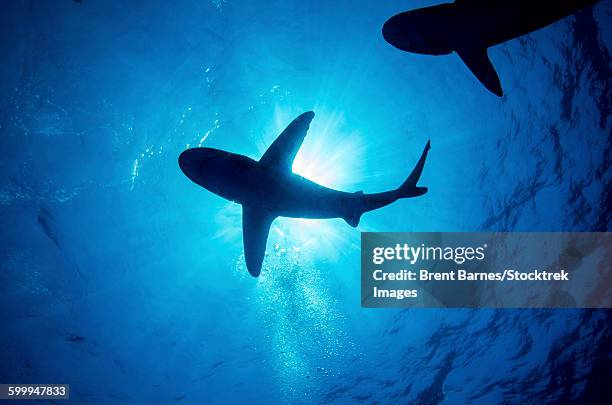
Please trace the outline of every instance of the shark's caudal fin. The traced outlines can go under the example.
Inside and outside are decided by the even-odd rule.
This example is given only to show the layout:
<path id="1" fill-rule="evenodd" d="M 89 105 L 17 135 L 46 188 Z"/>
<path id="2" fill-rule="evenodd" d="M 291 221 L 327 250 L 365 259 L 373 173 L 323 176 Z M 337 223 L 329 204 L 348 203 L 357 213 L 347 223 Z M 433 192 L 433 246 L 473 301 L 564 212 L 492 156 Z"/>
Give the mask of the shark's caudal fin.
<path id="1" fill-rule="evenodd" d="M 458 50 L 457 53 L 462 60 L 483 85 L 491 92 L 499 97 L 503 97 L 503 91 L 499 77 L 494 67 L 489 58 L 487 48 L 475 48 L 473 49 L 466 49 Z"/>
<path id="2" fill-rule="evenodd" d="M 425 187 L 416 187 L 417 183 L 422 173 L 427 156 L 428 152 L 430 149 L 430 141 L 428 141 L 420 158 L 413 170 L 409 176 L 404 182 L 397 190 L 399 194 L 400 198 L 405 198 L 416 197 L 424 194 L 429 190 Z"/>

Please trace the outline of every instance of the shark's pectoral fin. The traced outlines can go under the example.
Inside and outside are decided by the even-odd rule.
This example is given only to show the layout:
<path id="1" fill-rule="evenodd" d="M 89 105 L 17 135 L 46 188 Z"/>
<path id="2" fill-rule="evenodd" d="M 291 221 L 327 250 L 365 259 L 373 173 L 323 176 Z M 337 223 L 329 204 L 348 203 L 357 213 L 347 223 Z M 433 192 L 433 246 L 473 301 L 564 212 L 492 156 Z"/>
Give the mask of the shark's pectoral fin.
<path id="1" fill-rule="evenodd" d="M 265 253 L 267 240 L 270 228 L 275 216 L 264 210 L 258 208 L 243 206 L 243 239 L 246 265 L 249 272 L 253 277 L 258 277 L 260 273 Z"/>
<path id="2" fill-rule="evenodd" d="M 465 49 L 457 50 L 458 55 L 472 72 L 485 87 L 497 96 L 502 97 L 503 95 L 503 91 L 499 77 L 494 67 L 489 58 L 488 53 L 486 48 L 475 48 L 473 49 Z"/>

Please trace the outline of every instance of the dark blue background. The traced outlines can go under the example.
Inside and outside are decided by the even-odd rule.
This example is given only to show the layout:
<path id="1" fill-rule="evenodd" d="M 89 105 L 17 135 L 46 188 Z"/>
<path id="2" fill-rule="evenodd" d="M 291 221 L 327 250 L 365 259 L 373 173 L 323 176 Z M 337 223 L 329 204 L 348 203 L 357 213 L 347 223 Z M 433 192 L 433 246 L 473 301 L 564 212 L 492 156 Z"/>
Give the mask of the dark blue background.
<path id="1" fill-rule="evenodd" d="M 0 382 L 71 383 L 73 400 L 85 403 L 250 402 L 481 403 L 583 400 L 609 395 L 611 314 L 605 310 L 368 310 L 360 308 L 359 231 L 609 231 L 611 222 L 610 49 L 612 38 L 609 1 L 533 34 L 490 50 L 507 95 L 500 100 L 486 91 L 455 55 L 432 57 L 402 53 L 386 43 L 379 32 L 386 18 L 398 12 L 432 3 L 423 1 L 94 1 L 3 1 L 0 14 L 0 317 Z M 340 220 L 318 221 L 278 219 L 272 228 L 263 275 L 257 280 L 248 275 L 243 262 L 240 208 L 192 184 L 179 170 L 176 156 L 189 145 L 218 147 L 257 158 L 291 119 L 307 109 L 317 113 L 294 167 L 296 172 L 328 186 L 348 191 L 382 191 L 398 185 L 409 172 L 428 138 L 433 144 L 421 182 L 430 193 L 365 215 L 357 231 Z"/>

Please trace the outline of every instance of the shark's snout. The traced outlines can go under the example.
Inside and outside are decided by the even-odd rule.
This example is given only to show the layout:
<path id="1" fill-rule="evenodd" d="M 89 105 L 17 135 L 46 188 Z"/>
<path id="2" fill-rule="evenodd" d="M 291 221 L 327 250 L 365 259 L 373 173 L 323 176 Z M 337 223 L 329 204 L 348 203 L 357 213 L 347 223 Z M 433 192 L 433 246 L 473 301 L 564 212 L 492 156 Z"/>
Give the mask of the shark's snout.
<path id="1" fill-rule="evenodd" d="M 183 151 L 180 155 L 178 160 L 179 162 L 179 166 L 182 171 L 187 177 L 193 181 L 195 181 L 201 177 L 202 154 L 197 148 L 194 148 Z"/>
<path id="2" fill-rule="evenodd" d="M 418 25 L 415 21 L 414 16 L 404 13 L 391 18 L 383 25 L 382 34 L 385 41 L 397 48 L 404 51 L 416 53 L 430 53 L 430 47 L 424 37 L 422 32 L 418 29 Z"/>
<path id="3" fill-rule="evenodd" d="M 453 10 L 446 5 L 433 7 L 405 12 L 396 15 L 387 20 L 383 26 L 382 33 L 385 40 L 396 48 L 408 52 L 421 54 L 436 55 L 449 54 L 452 50 L 450 45 L 451 41 L 447 33 L 452 29 L 450 27 L 453 20 Z"/>
<path id="4" fill-rule="evenodd" d="M 390 18 L 383 26 L 382 31 L 383 39 L 390 44 L 395 46 L 401 36 L 401 29 L 393 18 Z"/>

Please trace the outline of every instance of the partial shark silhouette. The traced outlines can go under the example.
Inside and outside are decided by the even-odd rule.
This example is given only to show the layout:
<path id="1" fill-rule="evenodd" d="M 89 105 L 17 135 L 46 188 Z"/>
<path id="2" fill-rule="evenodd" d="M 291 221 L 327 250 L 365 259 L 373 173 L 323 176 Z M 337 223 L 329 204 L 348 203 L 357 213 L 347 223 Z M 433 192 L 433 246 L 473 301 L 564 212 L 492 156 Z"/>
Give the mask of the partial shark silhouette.
<path id="1" fill-rule="evenodd" d="M 383 26 L 382 33 L 385 40 L 396 48 L 408 52 L 432 55 L 444 55 L 455 51 L 477 78 L 486 88 L 499 97 L 504 96 L 499 77 L 488 56 L 487 48 L 497 45 L 545 27 L 586 7 L 594 4 L 601 0 L 457 0 L 453 3 L 446 3 L 401 13 L 390 18 Z"/>
<path id="2" fill-rule="evenodd" d="M 372 194 L 342 192 L 319 185 L 292 172 L 293 161 L 305 137 L 314 116 L 314 112 L 306 112 L 293 120 L 271 145 L 258 162 L 245 156 L 211 148 L 191 148 L 182 152 L 178 159 L 179 165 L 184 174 L 195 183 L 224 198 L 243 205 L 243 238 L 246 266 L 251 275 L 256 277 L 260 274 L 270 227 L 276 217 L 310 218 L 315 219 L 342 218 L 350 225 L 354 227 L 358 225 L 362 214 L 388 205 L 401 198 L 417 197 L 428 192 L 426 187 L 417 187 L 417 183 L 421 175 L 430 146 L 428 142 L 418 162 L 409 177 L 395 190 Z"/>

